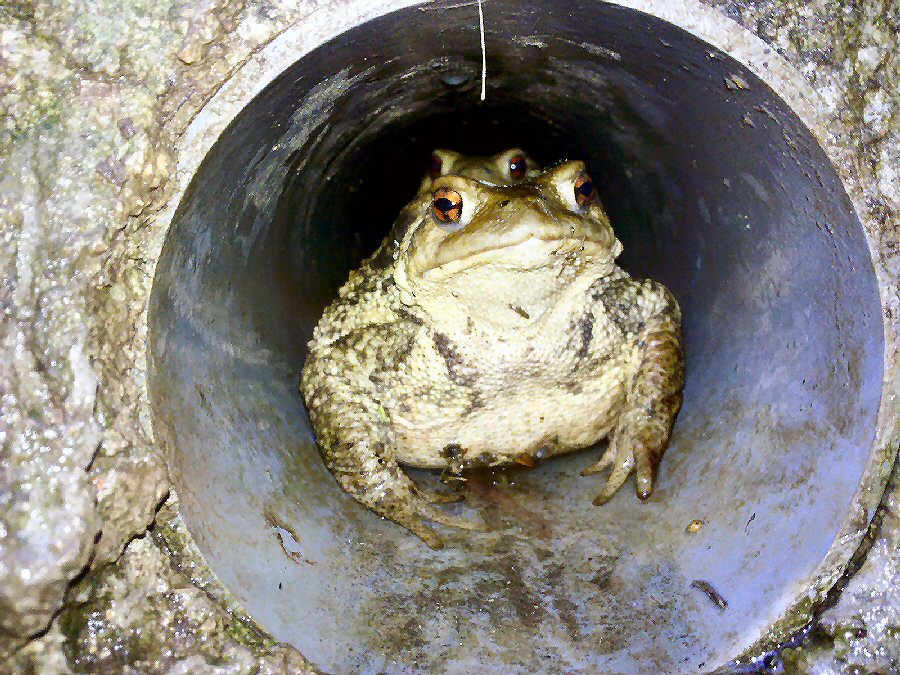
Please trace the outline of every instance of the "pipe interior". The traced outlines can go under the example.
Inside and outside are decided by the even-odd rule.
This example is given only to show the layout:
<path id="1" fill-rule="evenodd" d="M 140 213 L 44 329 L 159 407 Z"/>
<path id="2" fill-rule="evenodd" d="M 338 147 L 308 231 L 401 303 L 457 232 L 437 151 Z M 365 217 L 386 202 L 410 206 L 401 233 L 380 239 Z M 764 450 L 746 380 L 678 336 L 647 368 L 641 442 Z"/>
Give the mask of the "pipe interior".
<path id="1" fill-rule="evenodd" d="M 832 164 L 796 115 L 766 84 L 722 52 L 660 19 L 602 2 L 486 2 L 487 100 L 479 103 L 480 52 L 476 6 L 450 2 L 405 9 L 370 21 L 305 55 L 253 99 L 213 146 L 182 199 L 158 264 L 151 305 L 149 378 L 156 432 L 166 451 L 185 519 L 215 573 L 263 626 L 327 672 L 437 669 L 469 673 L 500 664 L 509 673 L 551 663 L 556 670 L 674 672 L 713 669 L 759 638 L 803 591 L 842 524 L 870 455 L 881 384 L 883 341 L 877 283 L 862 229 Z M 683 306 L 687 369 L 685 401 L 651 501 L 637 501 L 630 483 L 603 508 L 590 505 L 604 479 L 577 475 L 599 454 L 599 448 L 548 461 L 537 468 L 474 475 L 467 489 L 468 504 L 447 507 L 456 514 L 475 507 L 492 529 L 486 533 L 441 531 L 448 547 L 436 553 L 405 531 L 365 510 L 341 491 L 318 457 L 297 384 L 311 330 L 347 274 L 384 238 L 401 207 L 412 197 L 434 146 L 485 155 L 515 144 L 545 164 L 566 158 L 585 159 L 625 251 L 619 262 L 634 275 L 652 277 L 670 286 Z M 729 602 L 724 612 L 691 583 L 700 578 Z M 436 484 L 437 476 L 420 470 L 414 479 Z M 698 533 L 684 532 L 695 518 L 706 522 Z"/>

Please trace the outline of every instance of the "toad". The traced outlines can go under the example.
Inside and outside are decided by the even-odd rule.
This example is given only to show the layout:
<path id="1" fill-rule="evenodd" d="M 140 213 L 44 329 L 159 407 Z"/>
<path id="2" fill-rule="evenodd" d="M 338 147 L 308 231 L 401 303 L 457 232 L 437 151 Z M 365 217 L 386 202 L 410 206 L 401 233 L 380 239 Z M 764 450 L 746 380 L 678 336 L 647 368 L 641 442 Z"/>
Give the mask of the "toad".
<path id="1" fill-rule="evenodd" d="M 469 156 L 445 149 L 434 150 L 429 161 L 426 174 L 420 185 L 419 194 L 431 191 L 435 180 L 444 175 L 456 175 L 465 176 L 492 185 L 506 185 L 515 184 L 537 176 L 540 172 L 540 166 L 519 148 L 511 148 L 491 156 Z"/>
<path id="2" fill-rule="evenodd" d="M 634 472 L 637 497 L 648 498 L 682 400 L 683 372 L 680 307 L 672 293 L 657 281 L 632 278 L 614 262 L 623 251 L 582 161 L 567 161 L 542 172 L 533 167 L 517 180 L 437 172 L 402 211 L 386 241 L 349 278 L 316 326 L 300 381 L 323 461 L 343 489 L 361 504 L 411 531 L 434 549 L 444 544 L 429 522 L 476 530 L 479 524 L 434 505 L 456 497 L 423 489 L 408 476 L 403 466 L 431 468 L 457 473 L 469 468 L 513 464 L 525 457 L 544 458 L 583 449 L 607 437 L 610 442 L 598 461 L 584 470 L 583 475 L 611 470 L 594 504 L 604 504 Z"/>

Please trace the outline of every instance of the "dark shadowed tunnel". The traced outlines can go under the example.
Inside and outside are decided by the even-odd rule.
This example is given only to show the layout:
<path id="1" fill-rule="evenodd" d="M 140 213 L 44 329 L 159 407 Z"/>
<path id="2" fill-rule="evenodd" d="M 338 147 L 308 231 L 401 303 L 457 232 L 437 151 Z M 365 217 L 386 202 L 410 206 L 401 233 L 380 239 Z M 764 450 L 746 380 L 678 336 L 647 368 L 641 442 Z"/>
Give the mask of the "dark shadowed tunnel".
<path id="1" fill-rule="evenodd" d="M 489 3 L 487 100 L 479 102 L 481 56 L 474 5 L 404 9 L 371 21 L 305 55 L 251 101 L 213 146 L 180 204 L 158 266 L 152 299 L 150 382 L 157 434 L 166 445 L 185 519 L 216 574 L 263 626 L 327 671 L 429 670 L 470 673 L 498 663 L 512 670 L 548 663 L 558 670 L 694 671 L 723 663 L 754 642 L 802 595 L 841 527 L 870 456 L 881 387 L 883 344 L 878 288 L 862 228 L 827 156 L 785 102 L 738 62 L 680 29 L 634 10 L 593 2 L 497 2 Z M 319 460 L 296 384 L 312 328 L 348 272 L 375 248 L 417 187 L 432 147 L 486 154 L 518 144 L 545 165 L 564 158 L 586 160 L 625 251 L 619 262 L 632 273 L 665 282 L 682 303 L 687 355 L 685 402 L 652 499 L 642 504 L 628 488 L 602 508 L 590 504 L 603 482 L 577 474 L 597 456 L 591 450 L 522 470 L 473 479 L 469 501 L 493 528 L 486 534 L 443 531 L 449 547 L 439 553 L 361 507 L 341 491 Z M 729 602 L 724 612 L 691 584 L 700 578 Z M 696 518 L 707 524 L 694 535 L 684 530 Z"/>

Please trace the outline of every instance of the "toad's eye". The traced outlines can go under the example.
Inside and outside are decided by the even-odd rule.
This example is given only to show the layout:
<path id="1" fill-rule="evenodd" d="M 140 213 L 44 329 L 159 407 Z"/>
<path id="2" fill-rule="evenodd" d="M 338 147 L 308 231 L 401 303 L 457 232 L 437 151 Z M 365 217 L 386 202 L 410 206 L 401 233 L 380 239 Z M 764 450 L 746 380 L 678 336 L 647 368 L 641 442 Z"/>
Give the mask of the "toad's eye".
<path id="1" fill-rule="evenodd" d="M 446 187 L 442 187 L 435 191 L 433 200 L 435 216 L 441 223 L 458 223 L 462 214 L 463 202 L 462 197 L 458 192 Z"/>
<path id="2" fill-rule="evenodd" d="M 512 178 L 517 180 L 525 177 L 528 168 L 527 163 L 527 159 L 522 155 L 515 155 L 509 162 L 509 171 Z"/>
<path id="3" fill-rule="evenodd" d="M 575 199 L 578 205 L 583 207 L 588 205 L 593 201 L 595 194 L 595 190 L 593 182 L 588 174 L 582 172 L 576 180 L 574 186 L 574 191 Z"/>
<path id="4" fill-rule="evenodd" d="M 443 161 L 437 154 L 433 154 L 430 159 L 428 165 L 428 173 L 431 178 L 435 179 L 442 175 Z"/>

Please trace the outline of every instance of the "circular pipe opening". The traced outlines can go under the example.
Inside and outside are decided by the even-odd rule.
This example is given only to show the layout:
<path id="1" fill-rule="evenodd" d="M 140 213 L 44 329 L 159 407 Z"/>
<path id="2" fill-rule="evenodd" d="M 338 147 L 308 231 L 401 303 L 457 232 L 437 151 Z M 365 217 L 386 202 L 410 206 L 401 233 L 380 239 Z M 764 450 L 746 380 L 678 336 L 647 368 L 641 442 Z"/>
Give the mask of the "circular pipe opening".
<path id="1" fill-rule="evenodd" d="M 401 10 L 367 22 L 305 55 L 251 101 L 212 147 L 181 200 L 159 261 L 150 310 L 151 352 L 149 379 L 157 434 L 164 445 L 187 523 L 217 576 L 274 637 L 295 645 L 316 665 L 328 671 L 418 669 L 465 671 L 553 664 L 554 669 L 671 672 L 715 668 L 755 642 L 805 591 L 842 525 L 870 456 L 881 387 L 883 343 L 878 288 L 863 232 L 835 169 L 794 113 L 766 84 L 722 52 L 660 19 L 618 6 L 562 0 L 550 4 L 496 0 L 487 5 L 488 100 L 478 102 L 480 59 L 476 7 L 433 4 Z M 630 273 L 664 282 L 682 302 L 687 363 L 685 401 L 651 501 L 642 504 L 626 489 L 602 508 L 590 505 L 602 481 L 577 475 L 598 453 L 587 451 L 545 462 L 536 469 L 472 476 L 467 498 L 493 528 L 486 534 L 443 531 L 448 548 L 433 552 L 409 533 L 367 511 L 340 490 L 319 459 L 297 387 L 308 339 L 321 312 L 350 271 L 387 233 L 397 212 L 413 195 L 434 146 L 484 155 L 516 144 L 545 164 L 565 158 L 585 159 L 625 250 L 620 262 Z M 693 581 L 704 580 L 728 602 L 724 612 Z M 706 524 L 696 533 L 685 530 L 697 518 Z M 417 481 L 436 481 L 429 472 L 416 472 Z"/>

